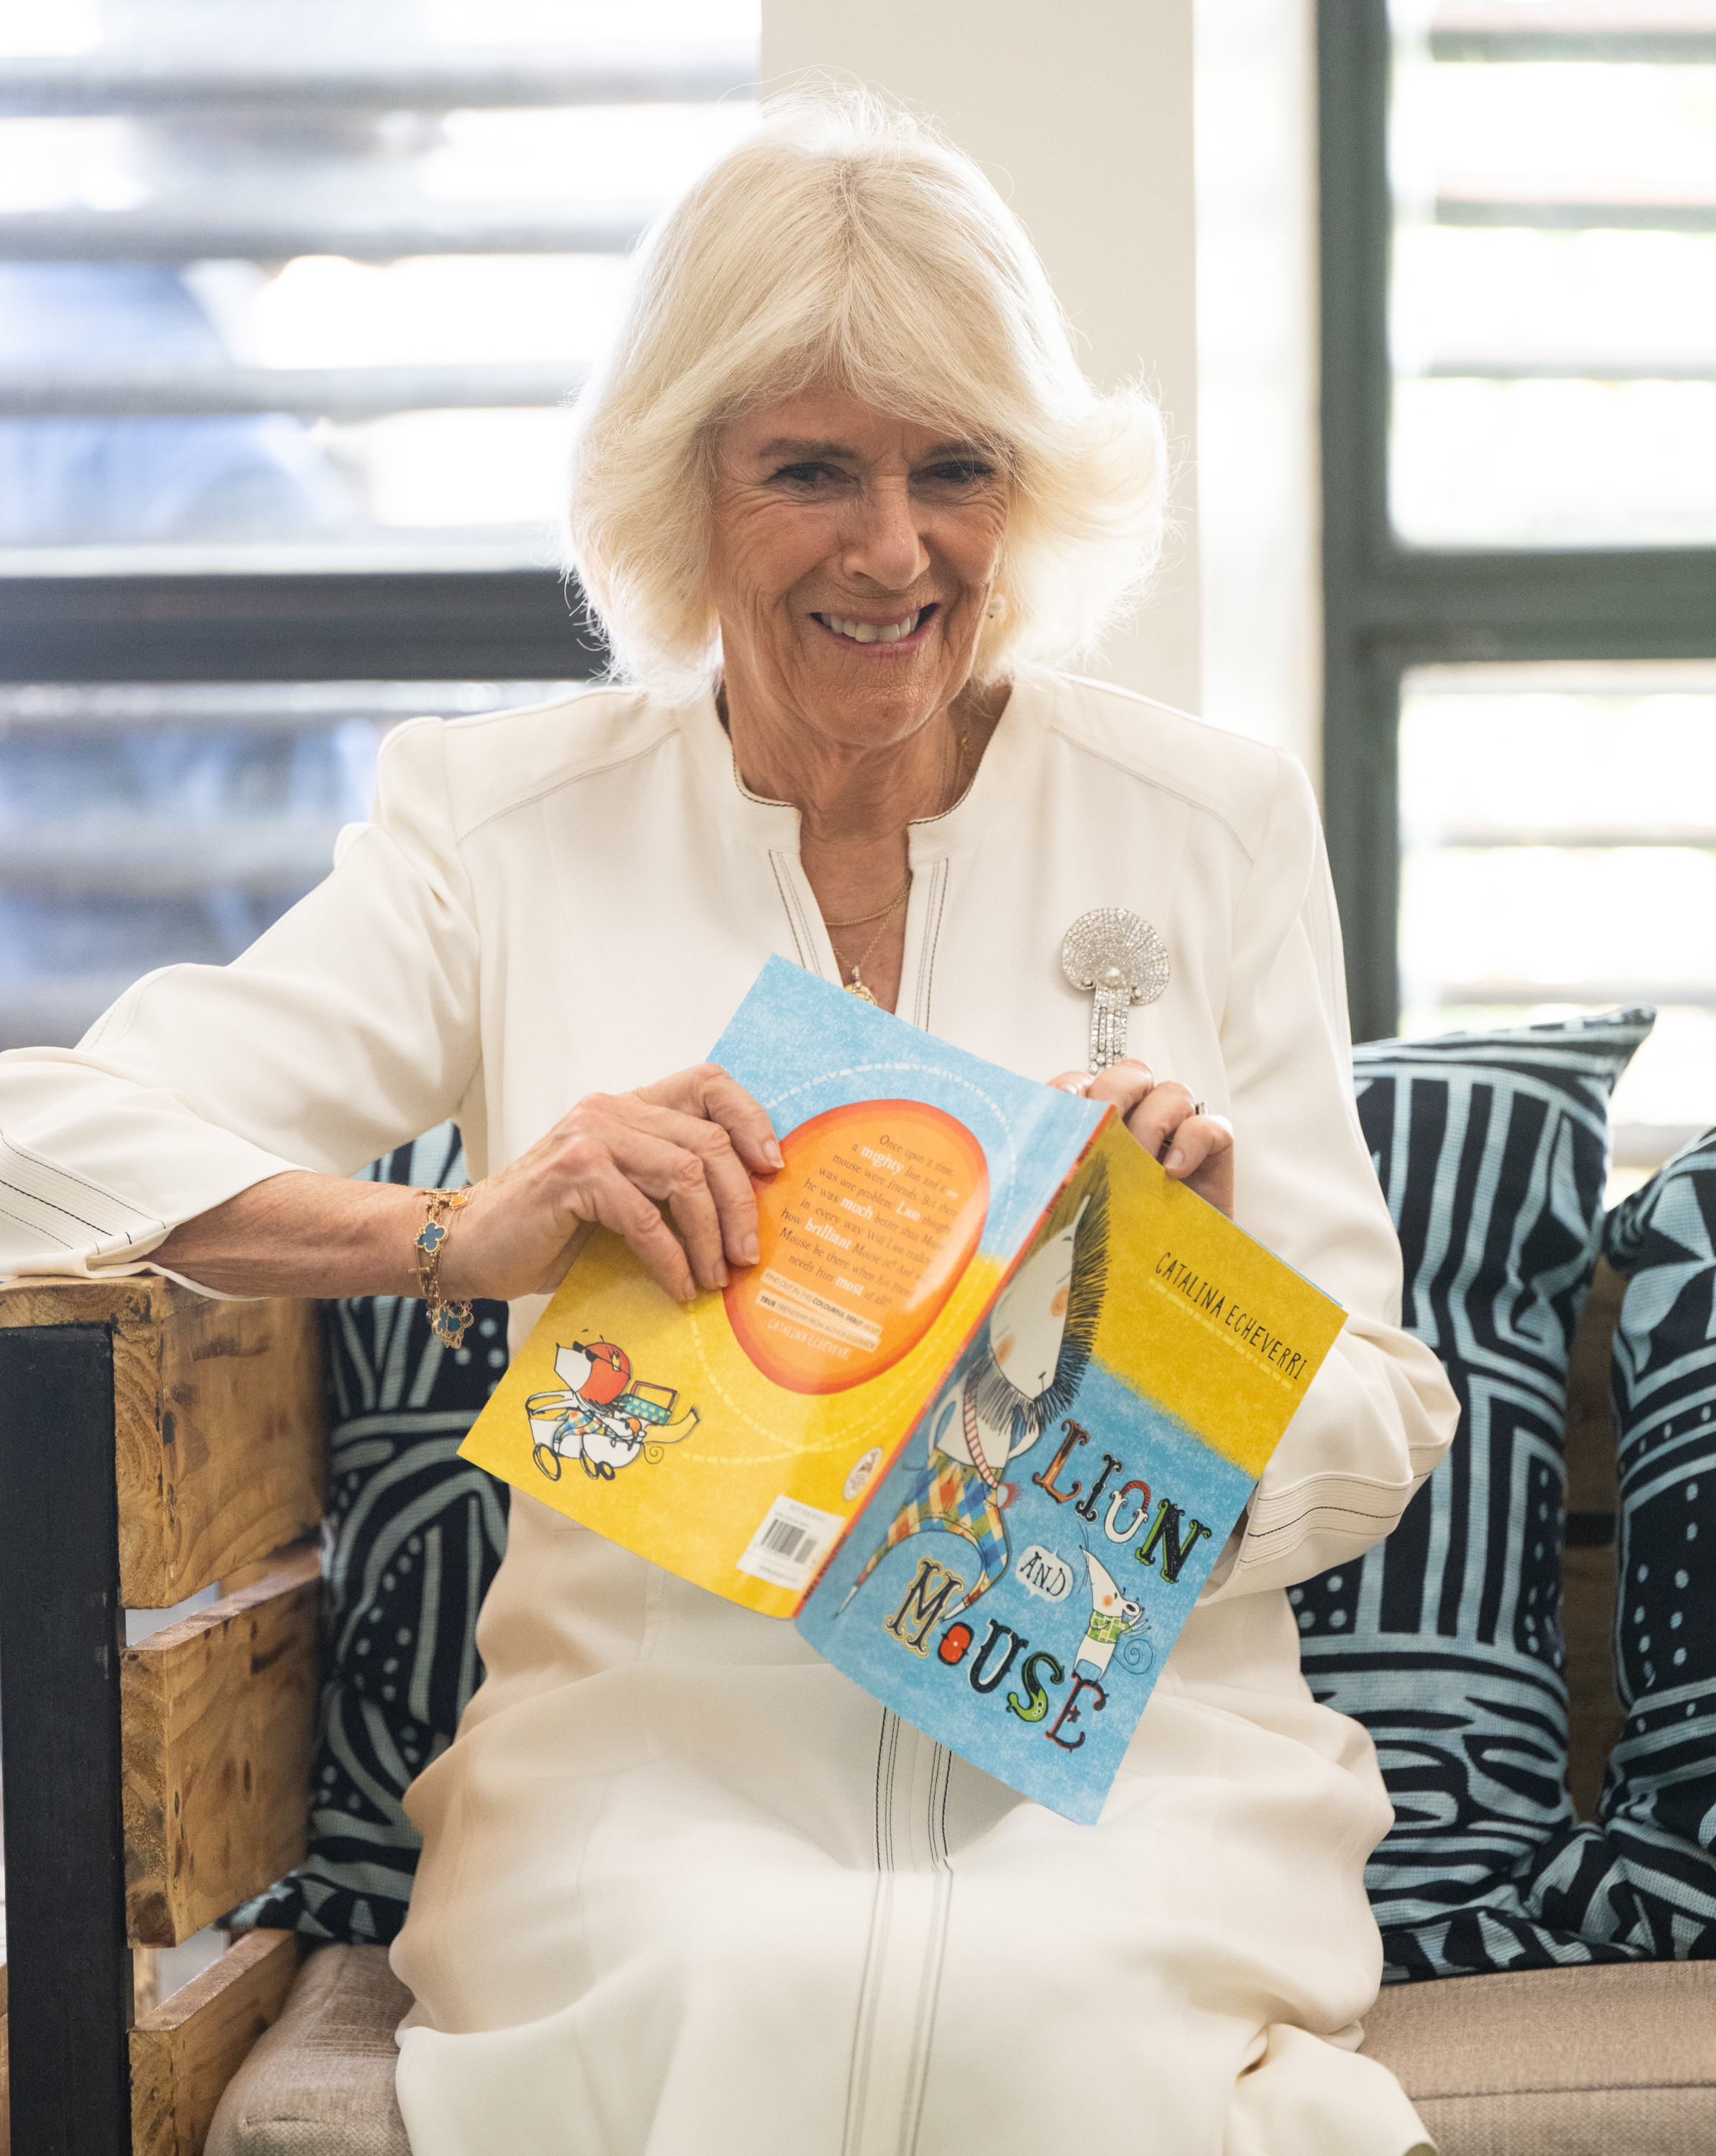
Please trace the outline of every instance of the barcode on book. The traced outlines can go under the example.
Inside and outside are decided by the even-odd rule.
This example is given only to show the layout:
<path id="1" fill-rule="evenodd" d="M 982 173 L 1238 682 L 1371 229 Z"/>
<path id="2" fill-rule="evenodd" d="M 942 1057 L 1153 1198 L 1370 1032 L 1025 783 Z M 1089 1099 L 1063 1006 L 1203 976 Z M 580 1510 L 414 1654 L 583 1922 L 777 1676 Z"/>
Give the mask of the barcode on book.
<path id="1" fill-rule="evenodd" d="M 784 1520 L 770 1521 L 763 1535 L 762 1547 L 771 1553 L 785 1558 L 789 1562 L 796 1563 L 814 1546 L 815 1537 L 810 1530 L 792 1525 Z"/>
<path id="2" fill-rule="evenodd" d="M 772 1584 L 795 1590 L 807 1586 L 819 1561 L 845 1524 L 841 1516 L 826 1512 L 784 1495 L 774 1500 L 737 1563 L 737 1569 Z"/>

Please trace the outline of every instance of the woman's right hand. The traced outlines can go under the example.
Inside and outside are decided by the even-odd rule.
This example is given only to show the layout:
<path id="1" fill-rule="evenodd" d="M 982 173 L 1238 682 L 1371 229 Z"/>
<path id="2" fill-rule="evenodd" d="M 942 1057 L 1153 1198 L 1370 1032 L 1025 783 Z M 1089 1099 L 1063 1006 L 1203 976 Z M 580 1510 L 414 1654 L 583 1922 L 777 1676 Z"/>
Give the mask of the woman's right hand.
<path id="1" fill-rule="evenodd" d="M 1231 1126 L 1225 1116 L 1207 1114 L 1186 1086 L 1174 1081 L 1158 1081 L 1149 1065 L 1137 1059 L 1123 1057 L 1095 1075 L 1070 1070 L 1049 1081 L 1055 1088 L 1117 1107 L 1131 1134 L 1158 1160 L 1172 1179 L 1180 1181 L 1232 1219 L 1234 1202 L 1234 1141 Z"/>
<path id="2" fill-rule="evenodd" d="M 758 1258 L 758 1215 L 752 1178 L 773 1175 L 783 1161 L 769 1118 L 759 1104 L 719 1066 L 705 1063 L 632 1092 L 588 1096 L 511 1164 L 476 1184 L 444 1249 L 442 1291 L 454 1300 L 477 1296 L 501 1299 L 549 1291 L 558 1283 L 592 1225 L 598 1224 L 622 1236 L 668 1293 L 681 1302 L 727 1284 L 729 1266 L 750 1265 Z M 664 1204 L 680 1231 L 677 1238 L 661 1216 Z"/>
<path id="3" fill-rule="evenodd" d="M 554 1288 L 595 1223 L 622 1235 L 669 1294 L 680 1300 L 726 1284 L 728 1266 L 756 1261 L 758 1218 L 751 1178 L 773 1175 L 782 1159 L 767 1112 L 718 1066 L 706 1063 L 630 1093 L 588 1096 L 513 1163 L 474 1186 L 444 1247 L 439 1287 L 446 1300 L 510 1299 Z M 406 1187 L 288 1168 L 177 1225 L 149 1254 L 153 1263 L 207 1291 L 234 1296 L 409 1295 L 419 1292 L 414 1243 L 425 1218 L 421 1194 Z M 683 1242 L 663 1222 L 658 1200 L 671 1212 Z"/>

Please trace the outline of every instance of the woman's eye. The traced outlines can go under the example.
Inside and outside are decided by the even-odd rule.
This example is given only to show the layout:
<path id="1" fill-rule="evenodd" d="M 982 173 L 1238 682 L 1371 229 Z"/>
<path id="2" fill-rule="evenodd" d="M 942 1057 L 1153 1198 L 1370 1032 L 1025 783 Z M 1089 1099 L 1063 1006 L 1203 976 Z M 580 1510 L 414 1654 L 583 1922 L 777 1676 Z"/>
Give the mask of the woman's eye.
<path id="1" fill-rule="evenodd" d="M 924 476 L 933 482 L 958 486 L 973 486 L 994 478 L 994 466 L 982 459 L 972 458 L 946 460 L 929 469 Z"/>
<path id="2" fill-rule="evenodd" d="M 843 476 L 835 466 L 819 461 L 808 461 L 779 468 L 772 475 L 774 480 L 793 485 L 813 485 Z"/>

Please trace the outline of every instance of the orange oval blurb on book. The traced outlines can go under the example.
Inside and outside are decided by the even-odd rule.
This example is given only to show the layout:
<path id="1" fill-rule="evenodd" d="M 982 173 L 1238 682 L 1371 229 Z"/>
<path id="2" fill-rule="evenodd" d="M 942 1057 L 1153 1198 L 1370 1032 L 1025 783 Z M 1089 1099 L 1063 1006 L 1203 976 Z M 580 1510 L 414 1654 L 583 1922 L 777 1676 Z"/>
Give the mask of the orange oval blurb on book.
<path id="1" fill-rule="evenodd" d="M 938 1107 L 907 1100 L 850 1104 L 813 1117 L 783 1140 L 784 1168 L 758 1188 L 760 1260 L 732 1278 L 724 1294 L 728 1317 L 741 1348 L 767 1378 L 787 1389 L 806 1394 L 844 1391 L 884 1372 L 917 1345 L 945 1306 L 978 1248 L 987 1214 L 989 1181 L 983 1148 L 967 1127 Z"/>

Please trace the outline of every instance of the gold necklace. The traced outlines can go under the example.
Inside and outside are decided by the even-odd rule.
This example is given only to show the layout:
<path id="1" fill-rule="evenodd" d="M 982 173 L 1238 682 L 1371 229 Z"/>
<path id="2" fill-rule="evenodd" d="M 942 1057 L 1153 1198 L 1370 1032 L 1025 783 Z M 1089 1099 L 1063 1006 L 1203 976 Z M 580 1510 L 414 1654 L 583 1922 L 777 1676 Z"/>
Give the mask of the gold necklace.
<path id="1" fill-rule="evenodd" d="M 824 924 L 829 929 L 861 925 L 871 920 L 879 920 L 881 923 L 860 958 L 850 962 L 851 981 L 845 985 L 846 991 L 875 1007 L 877 999 L 861 980 L 861 966 L 868 962 L 886 930 L 887 923 L 908 894 L 912 880 L 909 872 L 904 883 L 881 913 L 862 917 L 861 921 Z"/>
<path id="2" fill-rule="evenodd" d="M 883 919 L 892 912 L 909 890 L 912 879 L 909 872 L 900 889 L 884 907 L 871 914 L 845 921 L 830 921 L 825 916 L 825 927 L 831 932 L 841 931 Z"/>
<path id="3" fill-rule="evenodd" d="M 824 916 L 825 928 L 831 933 L 875 921 L 881 923 L 859 959 L 850 962 L 851 982 L 844 984 L 845 991 L 875 1007 L 877 1000 L 861 979 L 861 965 L 867 963 L 886 932 L 887 923 L 908 894 L 912 879 L 909 869 L 902 885 L 884 907 L 869 915 L 840 921 L 830 921 Z M 937 814 L 946 814 L 963 772 L 968 737 L 963 733 L 951 737 L 944 747 L 941 803 Z M 956 742 L 958 753 L 949 778 L 948 757 Z"/>

